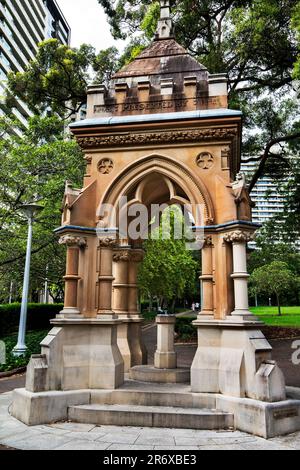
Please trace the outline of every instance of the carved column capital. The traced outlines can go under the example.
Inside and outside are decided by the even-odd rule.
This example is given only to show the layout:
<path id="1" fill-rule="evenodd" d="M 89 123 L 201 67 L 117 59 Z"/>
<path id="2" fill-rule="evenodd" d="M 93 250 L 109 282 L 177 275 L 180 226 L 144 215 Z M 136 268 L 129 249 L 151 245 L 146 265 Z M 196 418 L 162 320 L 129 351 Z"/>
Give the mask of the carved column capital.
<path id="1" fill-rule="evenodd" d="M 113 254 L 113 261 L 116 262 L 126 262 L 130 261 L 130 252 L 127 250 L 121 250 Z"/>
<path id="2" fill-rule="evenodd" d="M 114 237 L 106 237 L 104 238 L 100 238 L 99 242 L 99 246 L 102 248 L 115 248 L 118 242 L 116 238 Z"/>
<path id="3" fill-rule="evenodd" d="M 212 236 L 206 236 L 203 240 L 203 248 L 208 247 L 212 247 L 213 245 L 213 243 Z"/>
<path id="4" fill-rule="evenodd" d="M 224 241 L 230 243 L 246 243 L 254 240 L 255 236 L 253 233 L 246 232 L 241 230 L 235 230 L 237 231 L 231 232 L 229 233 L 224 236 Z"/>
<path id="5" fill-rule="evenodd" d="M 130 252 L 130 261 L 132 261 L 138 263 L 142 262 L 145 256 L 145 254 L 144 250 L 134 250 Z"/>
<path id="6" fill-rule="evenodd" d="M 59 244 L 69 246 L 67 247 L 76 246 L 80 248 L 83 248 L 87 246 L 87 242 L 86 238 L 78 236 L 68 235 L 63 235 L 59 240 Z"/>

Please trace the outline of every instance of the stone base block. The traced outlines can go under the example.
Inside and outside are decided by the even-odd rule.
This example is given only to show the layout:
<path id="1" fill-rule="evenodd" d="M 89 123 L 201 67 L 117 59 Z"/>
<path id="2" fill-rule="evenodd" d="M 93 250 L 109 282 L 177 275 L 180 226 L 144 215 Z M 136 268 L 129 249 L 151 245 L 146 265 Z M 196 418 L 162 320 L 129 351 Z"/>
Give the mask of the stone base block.
<path id="1" fill-rule="evenodd" d="M 139 365 L 143 365 L 147 364 L 148 360 L 148 354 L 142 335 L 142 321 L 141 317 L 136 319 L 131 319 L 129 326 L 130 350 L 131 348 L 131 367 Z"/>
<path id="2" fill-rule="evenodd" d="M 276 403 L 268 403 L 251 399 L 231 397 L 217 394 L 192 393 L 186 384 L 156 384 L 127 381 L 119 390 L 85 390 L 58 392 L 31 393 L 24 389 L 16 390 L 13 394 L 12 415 L 27 425 L 38 425 L 73 419 L 78 422 L 121 425 L 126 426 L 187 427 L 198 429 L 222 429 L 229 427 L 267 439 L 300 431 L 300 400 L 291 399 Z M 288 396 L 300 397 L 300 389 L 288 389 Z"/>
<path id="3" fill-rule="evenodd" d="M 216 403 L 217 409 L 234 414 L 234 425 L 236 429 L 267 439 L 296 432 L 300 430 L 300 400 L 288 400 L 276 403 L 267 403 L 255 400 L 227 397 L 219 395 Z"/>
<path id="4" fill-rule="evenodd" d="M 118 317 L 123 322 L 118 325 L 118 346 L 124 361 L 124 369 L 125 373 L 128 373 L 131 367 L 139 365 L 147 364 L 147 351 L 143 342 L 141 327 L 141 319 L 133 319 Z"/>
<path id="5" fill-rule="evenodd" d="M 285 383 L 283 373 L 272 359 L 272 348 L 254 321 L 248 322 L 241 320 L 216 321 L 209 319 L 195 321 L 194 325 L 198 327 L 198 347 L 191 370 L 191 384 L 193 392 L 204 393 L 220 393 L 226 396 L 240 398 L 248 398 L 268 402 L 277 402 L 286 400 Z"/>
<path id="6" fill-rule="evenodd" d="M 176 369 L 177 365 L 177 356 L 175 352 L 159 352 L 158 350 L 155 354 L 154 362 L 155 368 L 160 369 Z"/>
<path id="7" fill-rule="evenodd" d="M 24 389 L 18 389 L 13 392 L 13 400 L 11 412 L 14 417 L 28 426 L 32 426 L 45 424 L 49 424 L 60 421 L 66 421 L 68 418 L 68 408 L 71 406 L 89 404 L 90 400 L 91 392 L 87 390 L 63 392 L 55 392 L 33 393 L 29 392 Z"/>
<path id="8" fill-rule="evenodd" d="M 60 320 L 56 319 L 51 323 L 55 326 L 41 343 L 42 351 L 41 356 L 33 356 L 28 367 L 29 373 L 27 377 L 26 390 L 30 392 L 93 389 L 116 389 L 124 383 L 124 362 L 117 344 L 117 328 L 119 321 L 112 319 L 96 319 Z"/>
<path id="9" fill-rule="evenodd" d="M 155 383 L 190 383 L 190 368 L 164 369 L 158 369 L 152 366 L 136 366 L 131 369 L 129 373 L 131 379 L 142 382 Z"/>

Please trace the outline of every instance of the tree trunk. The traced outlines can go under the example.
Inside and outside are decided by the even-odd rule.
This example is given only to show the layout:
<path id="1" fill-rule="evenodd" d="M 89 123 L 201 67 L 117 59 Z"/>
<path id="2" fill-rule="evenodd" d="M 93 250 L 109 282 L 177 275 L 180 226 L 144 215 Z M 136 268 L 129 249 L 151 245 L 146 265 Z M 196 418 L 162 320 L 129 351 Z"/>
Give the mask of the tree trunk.
<path id="1" fill-rule="evenodd" d="M 278 316 L 280 316 L 281 318 L 282 315 L 280 301 L 279 295 L 276 294 L 277 299 L 278 311 Z"/>

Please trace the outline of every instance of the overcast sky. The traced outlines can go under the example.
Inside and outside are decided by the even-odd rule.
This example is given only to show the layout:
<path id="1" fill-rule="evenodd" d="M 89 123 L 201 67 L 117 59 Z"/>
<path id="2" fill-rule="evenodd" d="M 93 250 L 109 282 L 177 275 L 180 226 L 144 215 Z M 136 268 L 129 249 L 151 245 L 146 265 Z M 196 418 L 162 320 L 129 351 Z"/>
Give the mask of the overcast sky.
<path id="1" fill-rule="evenodd" d="M 120 49 L 124 49 L 124 41 L 116 41 L 112 38 L 106 16 L 103 9 L 97 0 L 56 0 L 65 16 L 67 21 L 71 27 L 72 32 L 71 39 L 71 45 L 76 47 L 83 43 L 87 43 L 93 45 L 98 50 L 107 48 L 115 44 Z"/>

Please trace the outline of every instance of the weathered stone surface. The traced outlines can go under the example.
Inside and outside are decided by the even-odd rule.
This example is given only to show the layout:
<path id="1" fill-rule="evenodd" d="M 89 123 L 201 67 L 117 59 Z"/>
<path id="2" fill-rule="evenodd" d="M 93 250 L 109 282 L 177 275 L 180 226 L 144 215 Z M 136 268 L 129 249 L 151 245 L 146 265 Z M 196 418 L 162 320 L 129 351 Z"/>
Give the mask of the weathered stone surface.
<path id="1" fill-rule="evenodd" d="M 152 366 L 137 366 L 130 369 L 130 379 L 143 382 L 160 383 L 190 383 L 190 369 L 176 368 L 178 369 L 158 369 Z"/>
<path id="2" fill-rule="evenodd" d="M 156 319 L 157 327 L 157 350 L 155 354 L 154 363 L 155 368 L 160 369 L 176 369 L 177 365 L 177 355 L 174 348 L 174 332 L 176 320 L 176 316 L 170 316 L 158 315 Z"/>
<path id="3" fill-rule="evenodd" d="M 206 410 L 199 410 L 195 408 L 179 408 L 147 406 L 127 405 L 87 405 L 85 406 L 74 406 L 70 407 L 68 416 L 70 420 L 78 422 L 92 423 L 98 425 L 136 426 L 165 428 L 210 429 L 227 429 L 233 427 L 233 414 Z"/>
<path id="4" fill-rule="evenodd" d="M 117 344 L 117 328 L 119 324 L 118 320 L 106 318 L 86 320 L 81 318 L 66 320 L 55 320 L 55 324 L 60 327 L 53 328 L 41 344 L 42 348 L 42 356 L 34 356 L 29 365 L 29 375 L 27 381 L 28 391 L 36 392 L 43 391 L 53 391 L 68 390 L 72 391 L 86 389 L 112 389 L 117 388 L 124 383 L 124 362 Z"/>
<path id="5" fill-rule="evenodd" d="M 198 328 L 198 347 L 191 370 L 191 381 L 192 391 L 203 393 L 220 393 L 224 396 L 242 398 L 246 397 L 265 402 L 276 402 L 286 399 L 284 376 L 274 361 L 271 361 L 272 348 L 260 330 L 255 325 L 255 321 L 249 322 L 237 317 L 220 322 L 207 318 L 202 319 L 198 317 L 198 321 L 194 323 Z"/>
<path id="6" fill-rule="evenodd" d="M 58 421 L 67 420 L 68 414 L 68 407 L 72 405 L 76 405 L 90 402 L 90 391 L 66 392 L 55 392 L 33 393 L 29 392 L 24 389 L 20 389 L 13 392 L 13 402 L 11 411 L 13 416 L 27 425 L 32 426 L 40 424 L 48 424 Z"/>

